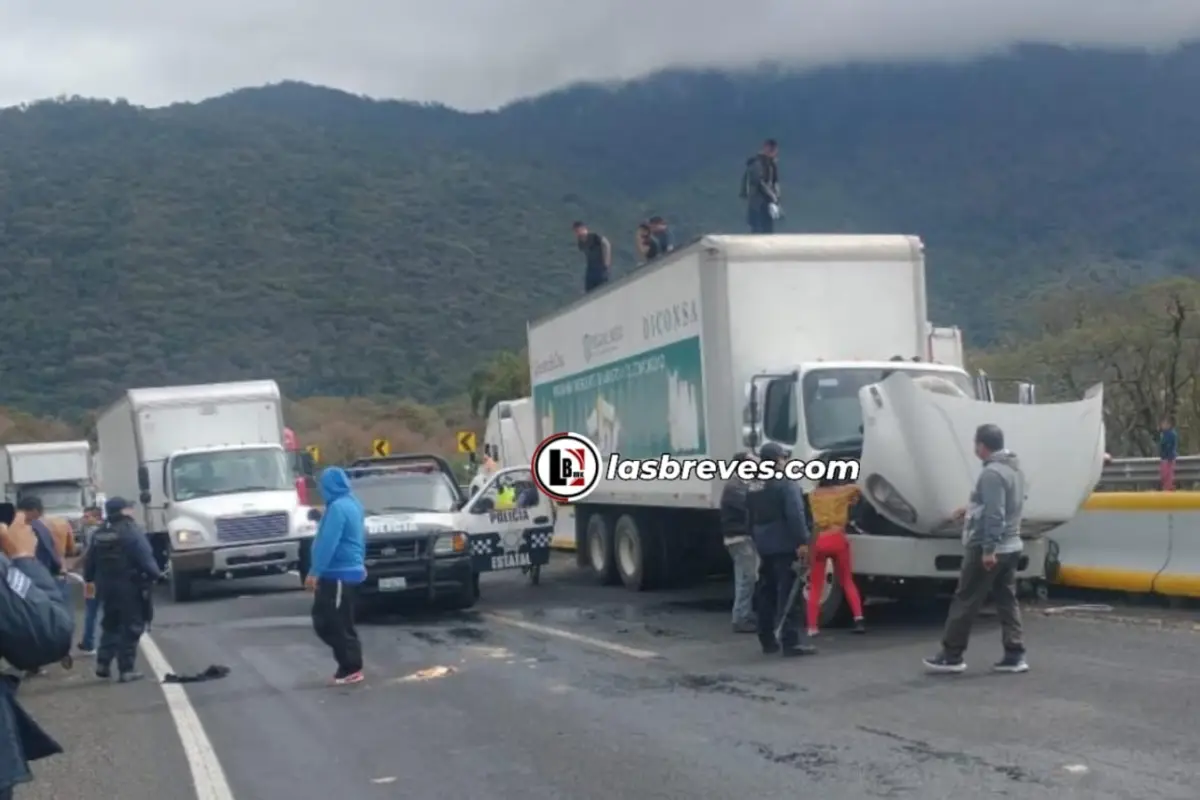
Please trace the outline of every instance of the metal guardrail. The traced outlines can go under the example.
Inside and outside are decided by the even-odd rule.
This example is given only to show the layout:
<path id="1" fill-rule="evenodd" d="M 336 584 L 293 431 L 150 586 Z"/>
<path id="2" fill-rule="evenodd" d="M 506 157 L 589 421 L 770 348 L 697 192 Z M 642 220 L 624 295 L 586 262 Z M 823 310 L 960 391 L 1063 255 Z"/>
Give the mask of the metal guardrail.
<path id="1" fill-rule="evenodd" d="M 1157 490 L 1160 485 L 1159 469 L 1160 459 L 1152 457 L 1115 458 L 1104 467 L 1101 479 L 1097 486 L 1097 491 L 1120 491 Z M 1176 460 L 1175 473 L 1175 489 L 1193 489 L 1200 488 L 1200 456 L 1182 456 Z"/>

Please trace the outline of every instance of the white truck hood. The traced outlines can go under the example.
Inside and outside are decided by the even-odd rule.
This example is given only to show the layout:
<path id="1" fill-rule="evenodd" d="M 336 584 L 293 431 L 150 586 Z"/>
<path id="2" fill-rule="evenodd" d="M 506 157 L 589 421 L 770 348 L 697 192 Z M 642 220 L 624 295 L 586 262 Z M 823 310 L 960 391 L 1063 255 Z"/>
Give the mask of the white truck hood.
<path id="1" fill-rule="evenodd" d="M 415 512 L 411 513 L 395 513 L 383 515 L 368 515 L 363 522 L 367 536 L 407 535 L 421 536 L 445 532 L 450 532 L 463 529 L 458 523 L 458 513 Z"/>
<path id="2" fill-rule="evenodd" d="M 974 433 L 979 424 L 994 423 L 1004 431 L 1006 447 L 1018 456 L 1027 482 L 1022 535 L 1039 535 L 1072 519 L 1092 492 L 1100 479 L 1104 461 L 1103 386 L 1091 387 L 1082 401 L 1039 405 L 993 403 L 936 393 L 921 388 L 906 374 L 898 372 L 881 382 L 859 391 L 865 426 L 859 485 L 870 502 L 887 519 L 919 535 L 961 536 L 961 524 L 952 520 L 953 513 L 965 505 L 983 466 L 974 453 Z M 900 518 L 872 489 L 872 475 L 882 478 L 916 513 L 915 524 Z"/>

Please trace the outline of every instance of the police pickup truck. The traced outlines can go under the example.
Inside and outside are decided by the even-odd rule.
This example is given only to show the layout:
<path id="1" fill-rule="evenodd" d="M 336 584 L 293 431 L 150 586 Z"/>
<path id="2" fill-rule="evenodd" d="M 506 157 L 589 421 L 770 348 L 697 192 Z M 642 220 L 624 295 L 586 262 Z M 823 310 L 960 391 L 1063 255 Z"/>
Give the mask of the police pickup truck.
<path id="1" fill-rule="evenodd" d="M 365 509 L 367 579 L 361 591 L 368 596 L 418 597 L 457 609 L 469 608 L 479 599 L 479 573 L 522 568 L 537 583 L 541 567 L 548 562 L 553 531 L 553 507 L 535 488 L 527 466 L 499 470 L 468 499 L 457 483 L 451 466 L 438 455 L 408 454 L 358 460 L 346 467 L 352 490 Z M 320 519 L 316 508 L 311 518 Z"/>

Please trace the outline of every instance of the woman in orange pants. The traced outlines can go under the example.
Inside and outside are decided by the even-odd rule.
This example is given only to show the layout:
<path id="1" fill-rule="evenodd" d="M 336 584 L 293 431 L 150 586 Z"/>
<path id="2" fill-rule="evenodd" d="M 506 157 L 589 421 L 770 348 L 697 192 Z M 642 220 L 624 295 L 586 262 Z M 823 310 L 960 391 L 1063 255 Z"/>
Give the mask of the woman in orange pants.
<path id="1" fill-rule="evenodd" d="M 814 536 L 809 550 L 810 572 L 810 585 L 807 606 L 807 626 L 809 637 L 817 634 L 821 598 L 825 583 L 827 562 L 832 559 L 837 579 L 853 613 L 855 633 L 865 633 L 862 601 L 853 578 L 850 545 L 845 533 L 849 518 L 850 509 L 860 493 L 854 484 L 837 486 L 826 478 L 808 497 L 814 525 Z"/>

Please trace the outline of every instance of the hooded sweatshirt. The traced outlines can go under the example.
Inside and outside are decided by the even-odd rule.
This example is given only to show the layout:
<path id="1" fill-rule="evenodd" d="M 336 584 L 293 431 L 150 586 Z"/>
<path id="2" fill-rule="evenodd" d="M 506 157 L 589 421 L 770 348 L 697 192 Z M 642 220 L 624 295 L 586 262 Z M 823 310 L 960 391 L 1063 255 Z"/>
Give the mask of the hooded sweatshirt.
<path id="1" fill-rule="evenodd" d="M 975 488 L 970 496 L 964 526 L 963 545 L 981 548 L 985 554 L 1000 554 L 1022 552 L 1023 546 L 1020 535 L 1023 506 L 1026 493 L 1025 480 L 1016 455 L 1009 450 L 1001 450 L 990 455 L 985 461 Z"/>
<path id="2" fill-rule="evenodd" d="M 320 475 L 320 486 L 326 506 L 312 545 L 309 575 L 317 578 L 355 584 L 361 583 L 366 579 L 365 550 L 364 509 L 352 493 L 347 473 L 341 467 L 329 467 Z"/>

